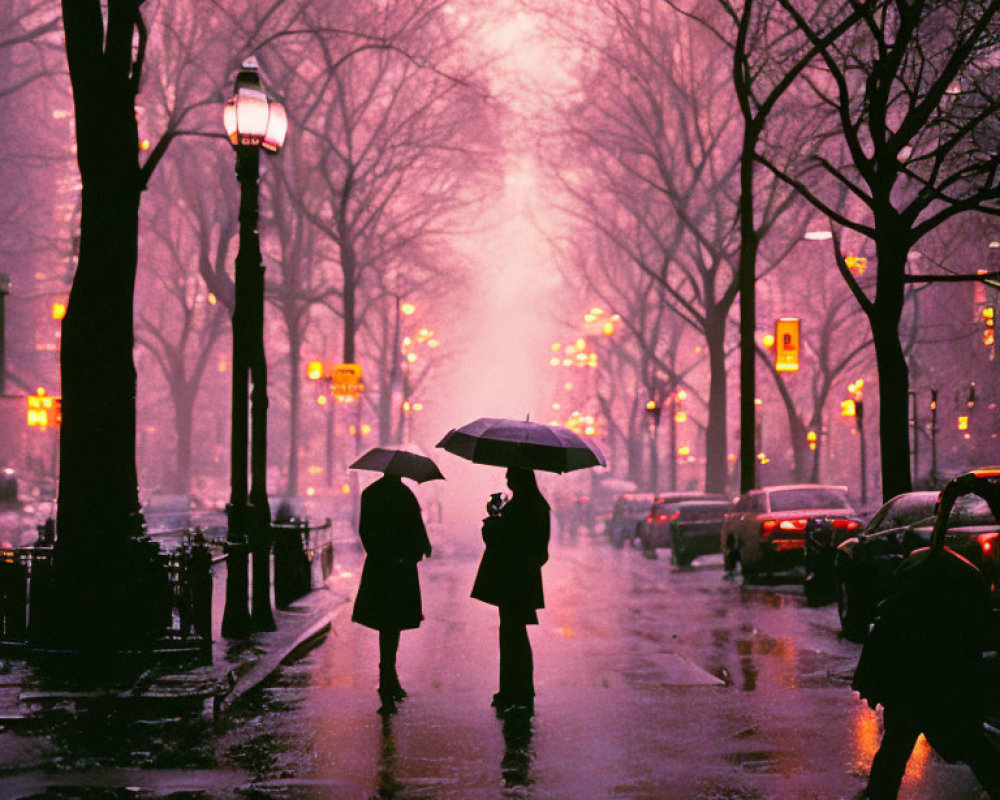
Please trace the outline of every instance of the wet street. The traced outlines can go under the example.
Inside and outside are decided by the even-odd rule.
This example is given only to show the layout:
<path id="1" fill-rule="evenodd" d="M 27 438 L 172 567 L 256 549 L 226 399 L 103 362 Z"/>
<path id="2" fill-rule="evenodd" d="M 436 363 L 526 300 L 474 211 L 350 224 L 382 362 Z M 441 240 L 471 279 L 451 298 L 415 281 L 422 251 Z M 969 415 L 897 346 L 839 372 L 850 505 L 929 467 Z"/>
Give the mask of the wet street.
<path id="1" fill-rule="evenodd" d="M 433 558 L 420 565 L 426 622 L 419 630 L 404 632 L 399 657 L 399 675 L 410 696 L 384 725 L 376 713 L 377 635 L 350 622 L 350 603 L 344 603 L 325 642 L 298 662 L 285 667 L 268 686 L 238 703 L 229 718 L 219 723 L 167 721 L 146 730 L 139 726 L 107 731 L 100 745 L 69 736 L 54 743 L 22 738 L 16 741 L 45 766 L 0 778 L 0 796 L 103 797 L 67 786 L 131 786 L 128 797 L 182 793 L 184 797 L 403 798 L 646 798 L 660 800 L 822 800 L 853 797 L 860 790 L 879 737 L 879 720 L 848 687 L 860 648 L 839 637 L 835 608 L 807 608 L 798 586 L 745 587 L 724 575 L 719 556 L 700 559 L 690 570 L 671 567 L 667 551 L 652 561 L 633 549 L 615 550 L 602 540 L 554 541 L 544 574 L 547 606 L 531 636 L 536 662 L 536 715 L 530 724 L 498 721 L 488 703 L 496 687 L 496 610 L 468 598 L 479 554 L 478 537 L 438 534 Z M 967 767 L 946 765 L 921 742 L 911 761 L 901 799 L 979 800 L 982 795 Z M 343 546 L 338 553 L 338 590 L 351 597 L 360 572 L 361 554 Z"/>

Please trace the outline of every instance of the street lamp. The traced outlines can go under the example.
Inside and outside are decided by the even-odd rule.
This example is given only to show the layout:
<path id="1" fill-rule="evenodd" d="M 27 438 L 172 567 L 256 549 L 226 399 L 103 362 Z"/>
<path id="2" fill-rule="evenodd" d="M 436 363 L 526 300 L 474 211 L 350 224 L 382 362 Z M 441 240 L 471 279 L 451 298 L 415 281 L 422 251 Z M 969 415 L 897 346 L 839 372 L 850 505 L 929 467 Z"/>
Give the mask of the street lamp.
<path id="1" fill-rule="evenodd" d="M 241 187 L 239 219 L 239 248 L 235 263 L 235 302 L 232 320 L 233 350 L 231 480 L 227 540 L 227 595 L 222 628 L 223 636 L 245 636 L 253 628 L 272 631 L 275 627 L 270 602 L 270 516 L 266 488 L 267 393 L 264 342 L 264 272 L 257 229 L 259 213 L 259 149 L 275 154 L 283 144 L 288 121 L 282 104 L 269 99 L 264 91 L 256 58 L 246 59 L 236 77 L 233 95 L 223 108 L 223 123 L 236 155 L 236 175 Z M 247 616 L 247 542 L 253 554 L 252 614 Z M 251 444 L 250 463 L 250 490 L 247 494 L 248 438 Z"/>

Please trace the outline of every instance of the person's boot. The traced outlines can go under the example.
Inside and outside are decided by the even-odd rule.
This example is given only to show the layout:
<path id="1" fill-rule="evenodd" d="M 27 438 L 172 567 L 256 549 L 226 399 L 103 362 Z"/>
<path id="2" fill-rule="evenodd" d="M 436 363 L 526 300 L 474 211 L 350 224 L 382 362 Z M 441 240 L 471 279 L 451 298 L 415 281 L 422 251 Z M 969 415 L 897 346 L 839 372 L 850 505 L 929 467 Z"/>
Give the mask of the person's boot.
<path id="1" fill-rule="evenodd" d="M 398 673 L 393 669 L 390 685 L 391 689 L 390 690 L 394 700 L 398 702 L 403 700 L 409 695 L 402 687 L 398 677 Z"/>
<path id="2" fill-rule="evenodd" d="M 391 690 L 386 690 L 379 688 L 378 693 L 381 703 L 376 712 L 383 716 L 387 716 L 396 713 L 398 709 L 396 705 L 395 699 Z"/>

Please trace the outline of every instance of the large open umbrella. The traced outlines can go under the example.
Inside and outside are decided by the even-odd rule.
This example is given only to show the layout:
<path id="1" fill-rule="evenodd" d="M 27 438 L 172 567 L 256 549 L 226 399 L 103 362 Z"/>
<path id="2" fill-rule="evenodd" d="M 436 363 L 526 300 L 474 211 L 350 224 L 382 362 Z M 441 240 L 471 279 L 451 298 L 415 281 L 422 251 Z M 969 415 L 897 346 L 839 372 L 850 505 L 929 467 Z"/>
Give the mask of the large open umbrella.
<path id="1" fill-rule="evenodd" d="M 560 473 L 607 464 L 603 455 L 597 447 L 569 429 L 518 420 L 490 418 L 481 418 L 459 428 L 451 430 L 436 446 L 475 463 L 509 467 L 516 467 Z"/>
<path id="2" fill-rule="evenodd" d="M 444 479 L 436 464 L 426 456 L 401 447 L 382 446 L 373 448 L 362 455 L 348 467 L 352 469 L 357 469 L 382 472 L 386 474 L 409 478 L 419 483 L 432 480 Z"/>

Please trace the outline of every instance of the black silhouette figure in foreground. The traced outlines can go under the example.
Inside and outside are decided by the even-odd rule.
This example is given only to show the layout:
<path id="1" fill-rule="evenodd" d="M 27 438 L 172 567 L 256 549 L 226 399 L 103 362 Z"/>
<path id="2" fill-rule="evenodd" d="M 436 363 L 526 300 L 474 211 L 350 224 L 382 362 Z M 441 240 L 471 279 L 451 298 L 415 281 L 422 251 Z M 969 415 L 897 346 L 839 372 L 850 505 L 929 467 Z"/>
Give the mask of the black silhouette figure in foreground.
<path id="1" fill-rule="evenodd" d="M 499 608 L 499 689 L 492 700 L 500 716 L 516 713 L 532 715 L 534 708 L 533 658 L 526 625 L 538 623 L 537 609 L 544 607 L 541 567 L 547 562 L 550 533 L 549 505 L 539 491 L 533 470 L 511 467 L 506 472 L 507 483 L 512 493 L 511 499 L 496 511 L 493 499 L 486 506 L 490 515 L 484 520 L 482 534 L 486 546 L 472 591 L 472 597 Z"/>
<path id="2" fill-rule="evenodd" d="M 427 536 L 417 499 L 396 475 L 384 475 L 365 489 L 361 496 L 359 530 L 366 557 L 352 616 L 353 621 L 379 631 L 379 695 L 381 702 L 379 713 L 388 714 L 396 711 L 396 703 L 406 697 L 395 668 L 401 630 L 418 628 L 423 618 L 417 564 L 424 556 L 431 557 L 432 548 Z"/>
<path id="3" fill-rule="evenodd" d="M 872 708 L 883 705 L 883 738 L 873 761 L 863 800 L 896 800 L 907 762 L 921 732 L 945 760 L 966 762 L 991 798 L 1000 800 L 1000 757 L 990 744 L 983 729 L 982 700 L 984 694 L 983 655 L 991 612 L 987 585 L 977 567 L 950 551 L 933 552 L 926 550 L 910 556 L 894 574 L 894 592 L 880 605 L 872 631 L 864 646 L 852 686 Z"/>

